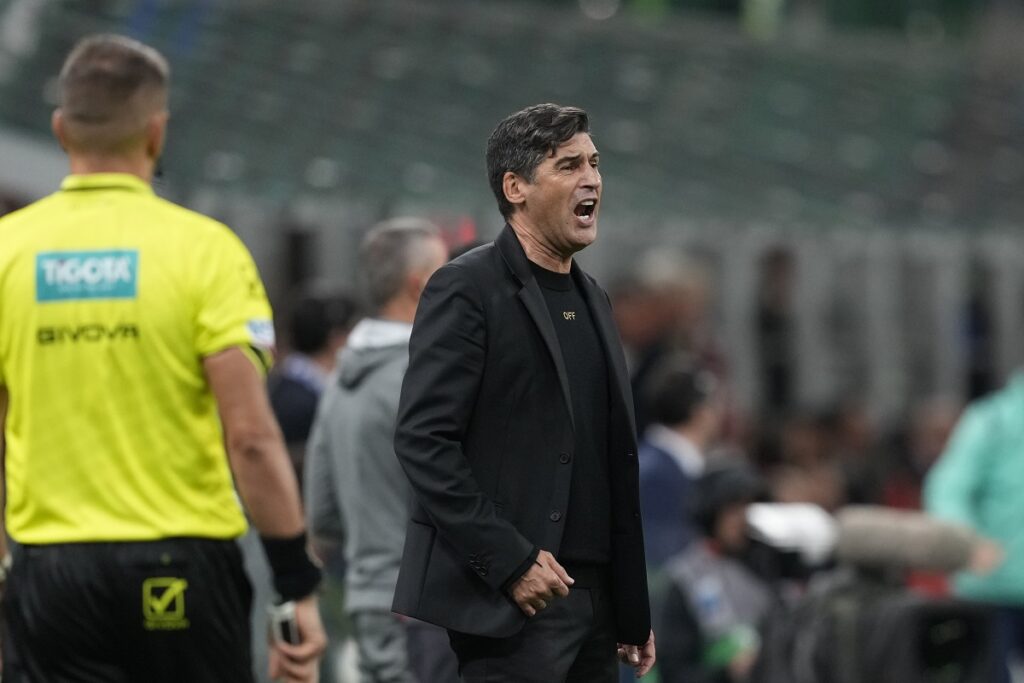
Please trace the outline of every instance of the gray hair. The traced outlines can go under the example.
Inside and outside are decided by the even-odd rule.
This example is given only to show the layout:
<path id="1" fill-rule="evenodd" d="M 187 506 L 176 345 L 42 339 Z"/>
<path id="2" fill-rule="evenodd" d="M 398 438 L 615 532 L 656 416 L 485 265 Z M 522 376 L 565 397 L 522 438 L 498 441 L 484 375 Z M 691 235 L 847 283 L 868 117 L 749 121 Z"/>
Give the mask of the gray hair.
<path id="1" fill-rule="evenodd" d="M 407 276 L 416 270 L 425 268 L 427 264 L 422 248 L 425 241 L 439 238 L 440 234 L 435 225 L 425 219 L 408 217 L 386 220 L 369 231 L 362 241 L 359 252 L 360 264 L 359 285 L 364 298 L 371 311 L 379 311 L 400 292 Z"/>

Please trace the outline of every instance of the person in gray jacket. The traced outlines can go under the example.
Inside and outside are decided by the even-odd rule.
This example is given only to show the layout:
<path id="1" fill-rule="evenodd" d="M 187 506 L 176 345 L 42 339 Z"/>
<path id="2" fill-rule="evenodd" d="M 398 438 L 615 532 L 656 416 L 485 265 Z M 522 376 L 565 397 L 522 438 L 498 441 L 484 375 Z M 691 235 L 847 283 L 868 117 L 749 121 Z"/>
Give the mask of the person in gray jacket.
<path id="1" fill-rule="evenodd" d="M 443 629 L 405 619 L 390 612 L 402 553 L 411 493 L 392 446 L 401 385 L 408 362 L 408 342 L 420 294 L 431 274 L 447 261 L 447 249 L 433 225 L 418 219 L 397 219 L 380 224 L 368 233 L 360 248 L 361 287 L 372 315 L 357 324 L 338 356 L 338 367 L 326 388 L 315 419 L 307 455 L 305 486 L 308 525 L 315 539 L 343 544 L 345 562 L 345 609 L 352 621 L 359 655 L 360 683 L 443 683 L 457 680 L 456 664 Z"/>

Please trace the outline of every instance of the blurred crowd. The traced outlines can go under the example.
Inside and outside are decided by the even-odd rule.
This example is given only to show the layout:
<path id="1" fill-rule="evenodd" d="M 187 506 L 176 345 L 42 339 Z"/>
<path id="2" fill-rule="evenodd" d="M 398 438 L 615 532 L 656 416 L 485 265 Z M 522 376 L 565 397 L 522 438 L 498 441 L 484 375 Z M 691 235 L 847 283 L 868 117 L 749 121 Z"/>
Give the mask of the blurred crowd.
<path id="1" fill-rule="evenodd" d="M 719 384 L 714 403 L 718 424 L 707 446 L 713 452 L 734 454 L 748 461 L 768 483 L 773 499 L 782 502 L 811 502 L 833 512 L 845 504 L 881 504 L 908 509 L 919 509 L 922 479 L 939 455 L 963 407 L 956 397 L 928 396 L 911 407 L 902 423 L 880 426 L 869 406 L 856 396 L 840 396 L 829 406 L 802 406 L 796 397 L 796 322 L 792 301 L 797 285 L 793 256 L 783 248 L 768 250 L 762 259 L 754 329 L 761 398 L 758 405 L 747 409 L 736 404 L 728 359 L 709 305 L 715 296 L 700 265 L 663 250 L 653 251 L 613 283 L 610 291 L 622 339 L 630 358 L 640 434 L 654 419 L 650 384 L 662 365 L 674 359 L 711 374 Z"/>

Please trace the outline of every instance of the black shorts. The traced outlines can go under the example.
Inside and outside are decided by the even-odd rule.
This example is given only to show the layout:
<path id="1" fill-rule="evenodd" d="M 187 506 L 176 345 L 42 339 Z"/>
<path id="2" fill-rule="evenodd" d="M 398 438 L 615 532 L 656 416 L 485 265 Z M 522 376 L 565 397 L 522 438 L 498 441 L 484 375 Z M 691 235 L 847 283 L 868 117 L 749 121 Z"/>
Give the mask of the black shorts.
<path id="1" fill-rule="evenodd" d="M 145 542 L 61 544 L 12 548 L 13 564 L 4 596 L 3 683 L 205 683 L 252 683 L 250 628 L 251 590 L 236 542 L 188 538 Z"/>

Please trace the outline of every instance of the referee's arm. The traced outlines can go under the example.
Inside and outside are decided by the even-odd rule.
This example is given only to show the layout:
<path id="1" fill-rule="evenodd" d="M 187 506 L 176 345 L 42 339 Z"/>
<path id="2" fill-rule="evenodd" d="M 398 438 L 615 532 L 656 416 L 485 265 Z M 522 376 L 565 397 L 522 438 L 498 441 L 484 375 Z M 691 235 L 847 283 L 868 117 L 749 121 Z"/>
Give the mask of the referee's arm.
<path id="1" fill-rule="evenodd" d="M 6 508 L 5 493 L 6 489 L 5 482 L 6 473 L 5 460 L 5 441 L 6 419 L 8 403 L 8 392 L 6 386 L 0 384 L 0 560 L 6 561 L 7 555 L 5 512 Z"/>
<path id="2" fill-rule="evenodd" d="M 280 538 L 296 536 L 304 532 L 304 522 L 297 484 L 279 426 L 274 418 L 266 393 L 262 376 L 248 356 L 237 346 L 204 358 L 205 372 L 216 400 L 225 434 L 226 448 L 238 490 L 253 524 L 262 535 Z"/>
<path id="3" fill-rule="evenodd" d="M 287 682 L 312 683 L 318 679 L 317 662 L 326 645 L 326 637 L 319 617 L 316 596 L 312 591 L 320 576 L 317 570 L 313 584 L 309 583 L 309 573 L 301 568 L 301 561 L 307 555 L 304 522 L 297 483 L 280 429 L 271 410 L 262 375 L 247 355 L 237 346 L 203 358 L 206 376 L 217 403 L 224 431 L 227 452 L 237 488 L 254 526 L 260 533 L 274 576 L 275 588 L 284 600 L 294 600 L 301 642 L 296 645 L 274 642 L 270 654 L 270 676 L 276 679 L 283 676 Z"/>

